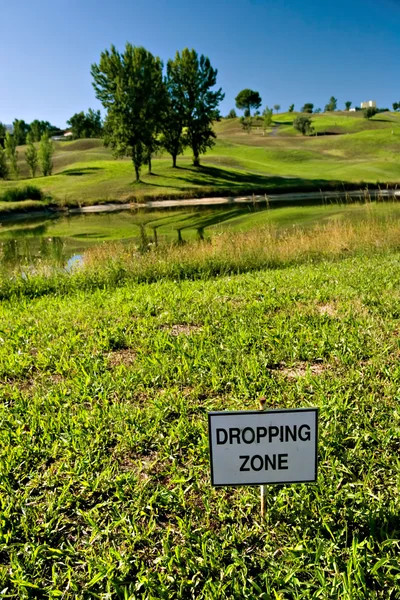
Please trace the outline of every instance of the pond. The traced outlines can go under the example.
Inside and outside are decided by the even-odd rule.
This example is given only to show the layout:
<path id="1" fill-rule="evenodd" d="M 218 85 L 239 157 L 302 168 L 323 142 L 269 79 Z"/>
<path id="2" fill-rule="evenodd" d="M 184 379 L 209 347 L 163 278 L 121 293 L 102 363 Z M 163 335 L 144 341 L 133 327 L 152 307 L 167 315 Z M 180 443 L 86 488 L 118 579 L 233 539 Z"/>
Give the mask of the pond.
<path id="1" fill-rule="evenodd" d="M 107 212 L 74 214 L 56 213 L 43 216 L 20 217 L 13 219 L 4 219 L 0 228 L 0 265 L 7 266 L 32 265 L 40 261 L 49 261 L 68 268 L 82 257 L 86 250 L 96 245 L 117 242 L 130 243 L 140 246 L 152 244 L 157 245 L 167 242 L 183 243 L 195 239 L 203 239 L 211 234 L 211 230 L 217 230 L 220 225 L 229 223 L 234 227 L 240 225 L 241 217 L 245 219 L 252 214 L 265 210 L 265 206 L 247 206 L 227 207 L 212 206 L 214 207 L 200 207 L 156 209 L 138 209 Z"/>
<path id="2" fill-rule="evenodd" d="M 242 231 L 265 225 L 283 228 L 299 225 L 307 227 L 332 219 L 363 218 L 372 212 L 379 216 L 390 214 L 400 217 L 400 208 L 398 204 L 379 203 L 366 205 L 341 203 L 310 205 L 305 201 L 301 207 L 297 201 L 295 207 L 291 201 L 272 209 L 266 202 L 245 204 L 159 208 L 139 208 L 118 211 L 94 213 L 51 213 L 45 216 L 31 216 L 3 219 L 0 225 L 0 266 L 12 268 L 25 265 L 34 265 L 39 262 L 49 261 L 68 269 L 78 262 L 87 250 L 96 245 L 118 242 L 131 243 L 137 246 L 158 245 L 165 243 L 181 243 L 197 239 L 202 240 L 225 230 Z"/>

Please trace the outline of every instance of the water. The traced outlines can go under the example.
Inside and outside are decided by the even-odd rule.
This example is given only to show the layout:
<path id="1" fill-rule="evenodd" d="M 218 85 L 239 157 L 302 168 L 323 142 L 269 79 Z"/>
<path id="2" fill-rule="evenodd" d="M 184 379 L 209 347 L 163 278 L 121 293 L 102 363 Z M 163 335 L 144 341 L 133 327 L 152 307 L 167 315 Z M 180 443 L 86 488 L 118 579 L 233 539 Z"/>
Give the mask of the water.
<path id="1" fill-rule="evenodd" d="M 180 243 L 194 239 L 205 239 L 210 229 L 254 212 L 255 208 L 250 206 L 228 207 L 210 207 L 126 210 L 118 212 L 75 214 L 71 215 L 55 214 L 44 217 L 35 216 L 3 220 L 0 229 L 0 265 L 10 267 L 34 266 L 42 262 L 49 262 L 71 271 L 79 263 L 87 250 L 93 246 L 117 242 L 130 243 L 140 246 L 151 244 L 157 245 L 166 241 Z M 265 210 L 261 206 L 256 210 Z"/>
<path id="2" fill-rule="evenodd" d="M 34 269 L 36 264 L 49 262 L 61 268 L 71 270 L 79 265 L 88 249 L 97 245 L 119 242 L 129 243 L 141 248 L 151 245 L 160 245 L 166 242 L 179 244 L 196 239 L 202 240 L 226 229 L 242 231 L 266 224 L 281 228 L 287 228 L 296 225 L 307 227 L 334 219 L 365 218 L 366 212 L 400 217 L 400 204 L 392 202 L 390 208 L 387 202 L 361 204 L 345 203 L 336 199 L 328 203 L 315 193 L 308 198 L 283 197 L 274 203 L 258 202 L 244 204 L 159 208 L 143 208 L 110 212 L 73 214 L 55 213 L 44 216 L 4 218 L 0 226 L 0 267 L 13 269 L 19 267 Z"/>

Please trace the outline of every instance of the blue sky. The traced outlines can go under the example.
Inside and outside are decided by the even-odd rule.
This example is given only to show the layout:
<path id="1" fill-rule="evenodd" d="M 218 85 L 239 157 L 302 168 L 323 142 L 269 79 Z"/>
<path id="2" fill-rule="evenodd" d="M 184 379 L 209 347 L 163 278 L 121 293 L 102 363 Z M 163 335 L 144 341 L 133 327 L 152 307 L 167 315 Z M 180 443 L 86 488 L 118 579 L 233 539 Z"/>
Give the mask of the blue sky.
<path id="1" fill-rule="evenodd" d="M 362 100 L 375 99 L 380 107 L 391 107 L 393 101 L 400 101 L 400 0 L 336 0 L 330 3 L 313 0 L 205 0 L 194 2 L 189 0 L 83 0 L 0 0 L 2 31 L 0 40 L 1 72 L 0 105 L 0 122 L 9 123 L 15 118 L 22 118 L 29 122 L 36 118 L 47 120 L 62 127 L 73 113 L 90 108 L 100 108 L 91 84 L 90 64 L 99 60 L 100 52 L 112 44 L 122 51 L 127 40 L 134 45 L 142 45 L 165 61 L 187 46 L 207 55 L 218 70 L 218 84 L 226 94 L 221 107 L 222 115 L 234 107 L 234 98 L 241 89 L 249 87 L 260 91 L 264 105 L 280 104 L 285 109 L 293 102 L 298 109 L 306 101 L 323 108 L 332 94 L 338 98 L 339 107 L 349 100 L 358 105 Z"/>

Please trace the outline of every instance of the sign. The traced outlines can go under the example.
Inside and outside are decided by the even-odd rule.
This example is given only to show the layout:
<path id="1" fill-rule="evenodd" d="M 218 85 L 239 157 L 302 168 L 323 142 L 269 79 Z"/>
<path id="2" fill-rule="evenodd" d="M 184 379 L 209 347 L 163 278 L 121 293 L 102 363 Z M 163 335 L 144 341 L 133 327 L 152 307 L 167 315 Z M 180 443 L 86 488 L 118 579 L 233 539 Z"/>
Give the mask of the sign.
<path id="1" fill-rule="evenodd" d="M 270 483 L 294 483 L 315 482 L 317 477 L 318 408 L 259 411 L 208 412 L 209 436 L 212 486 L 235 485 L 262 485 Z"/>

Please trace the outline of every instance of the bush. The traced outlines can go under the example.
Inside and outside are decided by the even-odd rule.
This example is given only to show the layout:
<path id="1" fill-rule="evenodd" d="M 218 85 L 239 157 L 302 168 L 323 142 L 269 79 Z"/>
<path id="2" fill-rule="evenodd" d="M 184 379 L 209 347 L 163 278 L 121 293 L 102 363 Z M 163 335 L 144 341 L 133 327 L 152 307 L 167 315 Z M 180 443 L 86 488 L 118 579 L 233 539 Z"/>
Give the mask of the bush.
<path id="1" fill-rule="evenodd" d="M 311 118 L 307 116 L 297 116 L 293 123 L 293 127 L 298 131 L 302 133 L 302 135 L 309 135 L 313 133 L 314 131 L 314 127 L 313 129 Z"/>
<path id="2" fill-rule="evenodd" d="M 377 108 L 371 107 L 367 107 L 369 108 L 364 109 L 363 114 L 364 112 L 364 118 L 369 119 L 370 119 L 377 114 L 378 111 Z"/>
<path id="3" fill-rule="evenodd" d="M 0 201 L 5 202 L 17 202 L 27 200 L 43 200 L 44 196 L 43 191 L 36 187 L 37 186 L 28 185 L 27 186 L 16 188 L 10 188 L 4 191 L 0 196 Z"/>

